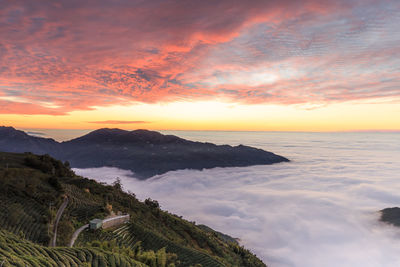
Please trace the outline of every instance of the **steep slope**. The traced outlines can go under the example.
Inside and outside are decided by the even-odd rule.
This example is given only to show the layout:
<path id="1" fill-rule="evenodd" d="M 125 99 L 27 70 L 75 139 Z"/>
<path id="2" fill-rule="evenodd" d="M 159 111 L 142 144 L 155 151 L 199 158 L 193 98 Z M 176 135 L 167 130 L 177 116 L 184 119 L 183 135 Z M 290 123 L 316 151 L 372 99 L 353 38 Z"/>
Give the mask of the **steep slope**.
<path id="1" fill-rule="evenodd" d="M 161 210 L 157 202 L 148 198 L 145 202 L 138 201 L 134 194 L 124 192 L 117 180 L 113 185 L 103 185 L 89 179 L 77 176 L 65 164 L 48 156 L 38 156 L 31 154 L 0 153 L 0 231 L 0 265 L 4 260 L 5 266 L 42 266 L 45 261 L 51 262 L 50 266 L 55 266 L 61 262 L 67 266 L 84 266 L 88 264 L 92 266 L 122 266 L 114 262 L 124 262 L 124 266 L 196 266 L 242 266 L 265 266 L 265 264 L 247 250 L 235 243 L 222 238 L 216 232 L 200 227 L 177 216 Z M 66 248 L 74 231 L 94 218 L 103 218 L 117 212 L 131 215 L 129 223 L 115 228 L 85 231 L 79 236 L 74 248 Z M 57 248 L 47 248 L 52 235 L 56 213 L 66 198 L 70 199 L 58 225 L 57 236 Z"/>
<path id="2" fill-rule="evenodd" d="M 135 177 L 144 179 L 170 171 L 184 169 L 200 169 L 219 167 L 235 167 L 270 164 L 288 161 L 286 158 L 260 149 L 241 145 L 233 147 L 233 146 L 189 141 L 172 135 L 164 135 L 157 132 L 144 130 L 126 131 L 118 129 L 100 129 L 78 138 L 62 143 L 58 143 L 51 139 L 47 139 L 30 136 L 22 132 L 8 127 L 5 135 L 0 135 L 0 151 L 17 152 L 31 151 L 41 154 L 46 153 L 65 161 L 69 161 L 73 167 L 80 168 L 111 166 L 129 170 L 135 173 Z"/>

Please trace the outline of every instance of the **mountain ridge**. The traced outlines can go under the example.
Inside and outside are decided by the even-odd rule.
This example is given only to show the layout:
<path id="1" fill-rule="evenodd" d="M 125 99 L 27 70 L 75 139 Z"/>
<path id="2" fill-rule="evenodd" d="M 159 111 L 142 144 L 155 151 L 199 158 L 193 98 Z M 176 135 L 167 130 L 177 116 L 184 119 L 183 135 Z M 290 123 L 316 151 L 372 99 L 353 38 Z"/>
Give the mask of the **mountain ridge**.
<path id="1" fill-rule="evenodd" d="M 158 132 L 142 129 L 140 129 L 129 131 L 116 128 L 100 128 L 80 137 L 75 138 L 61 143 L 67 144 L 72 142 L 87 141 L 104 141 L 105 138 L 113 138 L 117 137 L 121 139 L 114 141 L 141 142 L 149 142 L 153 141 L 154 142 L 158 141 L 158 142 L 162 141 L 166 142 L 179 141 L 188 141 L 173 135 L 164 135 Z"/>
<path id="2" fill-rule="evenodd" d="M 69 161 L 72 167 L 77 168 L 115 167 L 132 171 L 137 179 L 145 179 L 171 171 L 186 169 L 202 170 L 217 167 L 241 167 L 257 165 L 263 165 L 289 161 L 288 159 L 270 152 L 260 149 L 243 145 L 234 146 L 226 145 L 216 145 L 211 143 L 191 141 L 172 135 L 164 135 L 158 132 L 140 129 L 138 130 L 128 131 L 115 128 L 104 128 L 96 130 L 77 138 L 62 142 L 58 142 L 53 139 L 31 136 L 24 132 L 13 128 L 1 126 L 0 131 L 0 151 L 20 153 L 29 152 L 40 154 L 47 154 L 65 161 Z"/>

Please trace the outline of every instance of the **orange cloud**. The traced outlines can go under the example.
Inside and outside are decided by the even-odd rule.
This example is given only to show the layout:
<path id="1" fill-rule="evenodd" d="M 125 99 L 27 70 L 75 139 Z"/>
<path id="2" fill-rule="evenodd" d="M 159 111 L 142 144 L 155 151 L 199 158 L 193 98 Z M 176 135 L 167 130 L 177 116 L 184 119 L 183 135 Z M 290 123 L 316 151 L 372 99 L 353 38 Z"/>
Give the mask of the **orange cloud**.
<path id="1" fill-rule="evenodd" d="M 314 0 L 254 1 L 117 1 L 42 1 L 25 1 L 8 1 L 0 5 L 0 94 L 3 98 L 0 113 L 62 115 L 75 110 L 89 110 L 99 106 L 127 105 L 133 102 L 155 103 L 182 100 L 201 100 L 219 97 L 238 102 L 293 104 L 298 103 L 333 102 L 387 96 L 399 96 L 399 61 L 397 57 L 399 37 L 396 30 L 399 20 L 396 11 L 400 10 L 398 1 L 320 1 Z M 13 97 L 24 97 L 24 102 L 12 101 Z"/>
<path id="2" fill-rule="evenodd" d="M 107 120 L 103 121 L 89 121 L 89 123 L 100 124 L 141 124 L 150 123 L 152 122 L 146 121 L 130 121 L 114 120 Z"/>

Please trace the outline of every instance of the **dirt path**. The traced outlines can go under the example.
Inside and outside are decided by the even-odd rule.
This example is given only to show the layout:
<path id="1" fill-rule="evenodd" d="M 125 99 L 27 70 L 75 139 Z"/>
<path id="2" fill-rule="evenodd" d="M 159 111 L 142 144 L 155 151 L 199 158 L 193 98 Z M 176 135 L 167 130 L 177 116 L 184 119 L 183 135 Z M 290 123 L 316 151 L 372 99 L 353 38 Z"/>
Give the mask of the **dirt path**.
<path id="1" fill-rule="evenodd" d="M 56 216 L 56 218 L 53 229 L 53 237 L 50 244 L 51 247 L 55 247 L 56 246 L 57 232 L 58 224 L 64 211 L 68 204 L 69 200 L 69 199 L 67 196 L 64 200 L 64 201 L 58 210 Z"/>

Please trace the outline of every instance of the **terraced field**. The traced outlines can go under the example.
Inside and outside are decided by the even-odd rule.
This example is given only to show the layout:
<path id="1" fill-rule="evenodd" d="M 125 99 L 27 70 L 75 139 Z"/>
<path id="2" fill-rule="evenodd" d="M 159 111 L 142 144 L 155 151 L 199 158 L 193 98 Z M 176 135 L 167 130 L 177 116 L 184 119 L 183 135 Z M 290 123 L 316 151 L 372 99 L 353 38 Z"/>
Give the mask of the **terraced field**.
<path id="1" fill-rule="evenodd" d="M 46 243 L 48 239 L 48 226 L 47 221 L 48 217 L 47 210 L 44 210 L 42 205 L 34 201 L 26 202 L 17 197 L 9 198 L 0 197 L 0 224 L 2 228 L 36 243 Z"/>
<path id="2" fill-rule="evenodd" d="M 39 266 L 70 267 L 88 266 L 99 267 L 108 266 L 143 267 L 148 266 L 125 256 L 92 248 L 50 248 L 41 246 L 28 241 L 24 241 L 15 235 L 2 229 L 0 232 L 0 265 L 4 267 L 9 266 L 17 266 L 21 267 L 30 266 L 35 267 Z"/>
<path id="3" fill-rule="evenodd" d="M 196 264 L 200 264 L 204 267 L 213 267 L 224 266 L 223 264 L 211 256 L 196 250 L 184 247 L 172 242 L 149 230 L 144 228 L 132 222 L 112 231 L 103 231 L 95 236 L 91 236 L 90 233 L 83 234 L 84 237 L 80 238 L 76 246 L 84 245 L 88 241 L 92 241 L 97 239 L 103 241 L 107 241 L 116 240 L 118 245 L 135 249 L 137 242 L 141 242 L 141 247 L 146 250 L 158 250 L 166 247 L 166 252 L 177 254 L 179 263 L 178 266 L 191 266 Z"/>
<path id="4" fill-rule="evenodd" d="M 69 196 L 70 202 L 69 207 L 68 205 L 67 210 L 71 216 L 75 217 L 78 221 L 83 222 L 87 221 L 96 214 L 102 211 L 103 206 L 94 200 L 90 199 L 90 194 L 86 194 L 83 190 L 71 185 L 65 184 L 64 187 L 67 195 Z"/>

